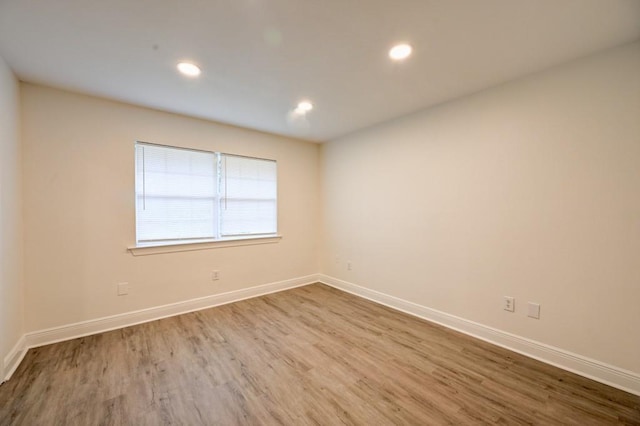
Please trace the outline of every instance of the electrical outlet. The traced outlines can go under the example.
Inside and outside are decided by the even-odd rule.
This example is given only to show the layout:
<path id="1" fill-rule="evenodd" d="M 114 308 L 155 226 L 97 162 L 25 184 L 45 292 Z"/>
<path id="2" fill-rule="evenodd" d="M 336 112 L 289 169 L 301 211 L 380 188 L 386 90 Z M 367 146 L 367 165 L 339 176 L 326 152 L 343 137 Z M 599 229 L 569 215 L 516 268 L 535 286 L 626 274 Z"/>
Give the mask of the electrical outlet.
<path id="1" fill-rule="evenodd" d="M 128 295 L 130 288 L 129 283 L 127 282 L 117 283 L 117 295 L 119 296 Z"/>
<path id="2" fill-rule="evenodd" d="M 347 270 L 351 271 L 352 269 L 352 263 L 351 261 L 347 261 L 346 267 L 347 265 Z"/>
<path id="3" fill-rule="evenodd" d="M 219 280 L 220 278 L 220 274 L 219 270 L 213 270 L 211 274 L 211 280 L 214 281 Z"/>
<path id="4" fill-rule="evenodd" d="M 534 318 L 535 319 L 539 319 L 540 317 L 540 304 L 529 302 L 528 305 L 528 317 Z"/>
<path id="5" fill-rule="evenodd" d="M 515 298 L 513 297 L 508 296 L 504 296 L 503 301 L 503 308 L 505 311 L 514 312 L 515 310 Z"/>

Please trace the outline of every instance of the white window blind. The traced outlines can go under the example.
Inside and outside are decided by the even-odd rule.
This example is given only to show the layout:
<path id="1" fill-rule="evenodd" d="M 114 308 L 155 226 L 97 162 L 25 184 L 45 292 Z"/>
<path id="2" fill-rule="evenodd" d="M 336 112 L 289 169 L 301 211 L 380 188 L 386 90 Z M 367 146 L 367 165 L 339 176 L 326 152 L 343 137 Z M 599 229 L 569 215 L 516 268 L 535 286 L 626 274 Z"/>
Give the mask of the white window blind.
<path id="1" fill-rule="evenodd" d="M 221 221 L 220 221 L 222 237 L 252 234 L 274 234 L 277 229 L 277 177 L 276 162 L 274 161 L 223 154 L 222 159 L 222 174 Z"/>
<path id="2" fill-rule="evenodd" d="M 189 240 L 212 240 L 226 237 L 275 234 L 277 230 L 277 170 L 275 161 L 210 152 L 162 146 L 137 142 L 136 147 L 136 231 L 138 244 L 167 243 Z"/>

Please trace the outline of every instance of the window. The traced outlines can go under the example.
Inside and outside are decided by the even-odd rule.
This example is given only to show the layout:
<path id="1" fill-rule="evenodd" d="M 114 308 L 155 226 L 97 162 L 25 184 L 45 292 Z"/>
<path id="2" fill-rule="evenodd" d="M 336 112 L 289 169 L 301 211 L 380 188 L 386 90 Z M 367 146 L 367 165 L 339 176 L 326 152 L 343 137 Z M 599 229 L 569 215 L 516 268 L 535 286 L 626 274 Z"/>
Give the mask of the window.
<path id="1" fill-rule="evenodd" d="M 216 152 L 201 151 L 137 142 L 135 147 L 136 163 L 136 236 L 138 245 L 182 243 L 256 236 L 276 235 L 277 230 L 277 165 L 275 161 L 234 155 Z"/>

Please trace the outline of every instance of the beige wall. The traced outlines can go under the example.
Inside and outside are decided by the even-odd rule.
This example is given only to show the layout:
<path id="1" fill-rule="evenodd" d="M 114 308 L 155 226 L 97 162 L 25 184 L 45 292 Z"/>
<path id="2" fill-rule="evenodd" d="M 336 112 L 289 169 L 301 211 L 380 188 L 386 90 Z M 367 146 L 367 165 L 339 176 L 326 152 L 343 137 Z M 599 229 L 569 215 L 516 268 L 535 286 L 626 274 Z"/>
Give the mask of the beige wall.
<path id="1" fill-rule="evenodd" d="M 325 274 L 514 334 L 529 338 L 640 373 L 640 188 L 640 46 L 638 42 L 437 107 L 322 145 L 323 245 L 321 267 Z M 542 305 L 540 321 L 526 317 L 526 301 L 538 302 Z M 502 295 L 516 297 L 516 313 L 501 310 Z M 348 260 L 353 262 L 352 272 L 345 267 Z"/>
<path id="2" fill-rule="evenodd" d="M 17 79 L 1 57 L 0 60 L 0 374 L 0 382 L 4 379 L 3 367 L 5 358 L 16 344 L 24 332 L 23 321 L 22 241 L 22 206 L 21 183 L 21 155 L 19 131 L 19 87 Z"/>
<path id="3" fill-rule="evenodd" d="M 26 328 L 28 332 L 101 317 L 304 276 L 318 272 L 317 232 L 319 220 L 318 186 L 319 182 L 319 146 L 314 144 L 108 101 L 30 84 L 22 84 L 22 98 L 24 161 Z M 125 248 L 135 244 L 134 167 L 134 144 L 136 140 L 277 159 L 279 175 L 279 232 L 284 236 L 280 243 L 133 257 Z M 126 282 L 131 284 L 130 295 L 116 296 L 116 282 Z M 209 277 L 214 268 L 220 271 L 221 281 L 212 282 Z"/>

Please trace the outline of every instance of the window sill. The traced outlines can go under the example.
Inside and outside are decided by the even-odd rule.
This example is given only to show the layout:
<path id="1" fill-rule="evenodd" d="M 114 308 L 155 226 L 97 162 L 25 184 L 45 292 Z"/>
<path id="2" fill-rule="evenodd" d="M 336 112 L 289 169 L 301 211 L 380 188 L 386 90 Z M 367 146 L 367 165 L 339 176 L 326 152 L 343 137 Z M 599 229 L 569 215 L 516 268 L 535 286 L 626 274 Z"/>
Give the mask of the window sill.
<path id="1" fill-rule="evenodd" d="M 201 250 L 229 247 L 255 245 L 277 243 L 282 239 L 282 235 L 269 235 L 267 236 L 258 236 L 238 237 L 215 240 L 193 241 L 184 241 L 173 243 L 151 243 L 143 245 L 139 245 L 126 248 L 133 256 L 140 256 L 178 252 Z"/>

